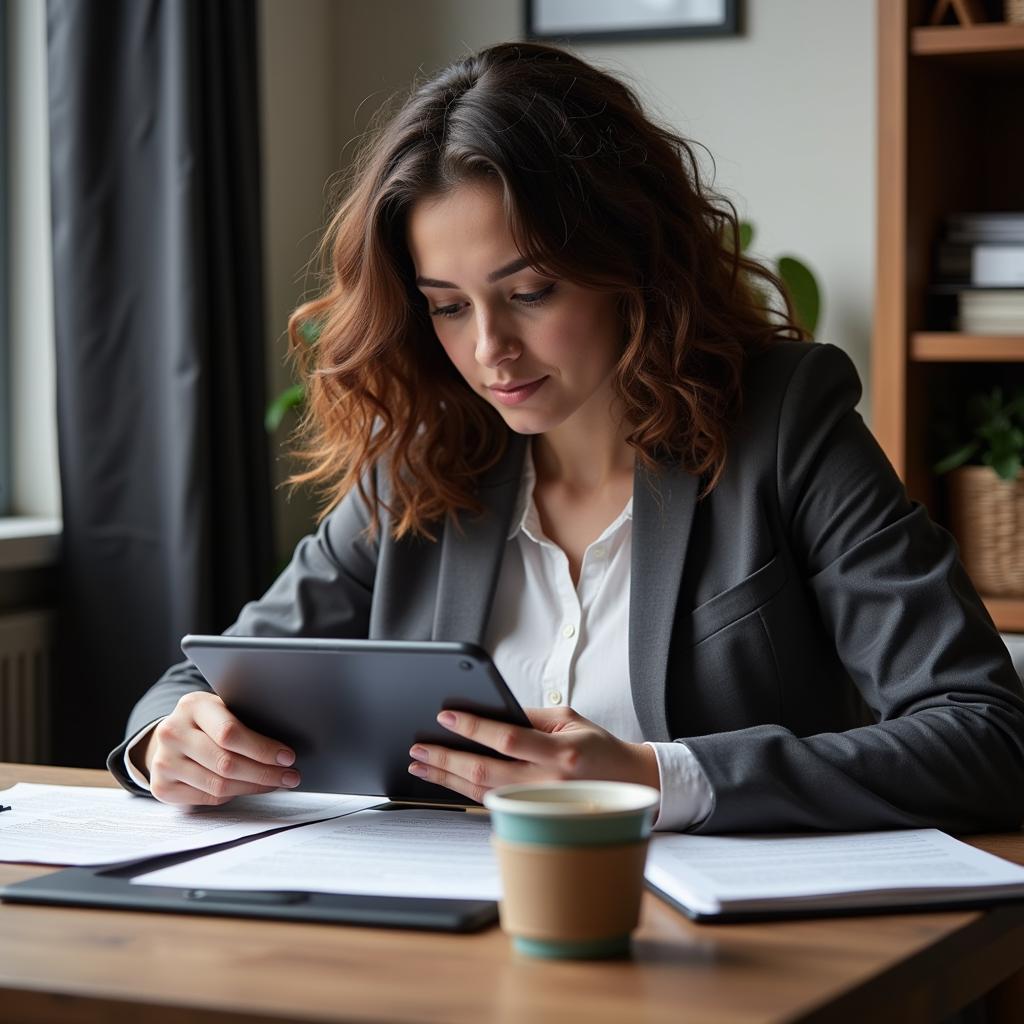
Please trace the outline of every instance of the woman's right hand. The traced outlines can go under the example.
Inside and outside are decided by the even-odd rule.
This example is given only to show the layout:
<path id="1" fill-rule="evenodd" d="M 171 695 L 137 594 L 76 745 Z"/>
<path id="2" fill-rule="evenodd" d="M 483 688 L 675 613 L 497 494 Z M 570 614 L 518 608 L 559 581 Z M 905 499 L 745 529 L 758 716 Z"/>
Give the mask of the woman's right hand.
<path id="1" fill-rule="evenodd" d="M 194 691 L 181 697 L 172 713 L 157 724 L 140 745 L 145 749 L 133 752 L 145 765 L 153 796 L 165 803 L 189 805 L 223 805 L 236 796 L 269 792 L 282 787 L 291 789 L 300 783 L 299 773 L 287 766 L 294 764 L 295 754 L 286 745 L 248 729 L 229 711 L 220 697 L 206 691 Z"/>

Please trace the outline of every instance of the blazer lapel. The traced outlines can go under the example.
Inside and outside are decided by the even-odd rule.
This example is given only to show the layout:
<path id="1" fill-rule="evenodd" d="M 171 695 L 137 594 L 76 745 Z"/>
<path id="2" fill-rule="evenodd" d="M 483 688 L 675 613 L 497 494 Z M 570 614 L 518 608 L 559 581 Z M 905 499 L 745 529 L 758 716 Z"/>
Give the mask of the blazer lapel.
<path id="1" fill-rule="evenodd" d="M 444 530 L 432 636 L 432 640 L 482 643 L 493 599 L 514 505 L 520 485 L 527 437 L 510 432 L 505 455 L 481 480 L 478 495 L 487 508 L 482 515 L 459 514 L 459 529 L 452 522 L 446 523 Z"/>
<path id="2" fill-rule="evenodd" d="M 633 524 L 629 620 L 629 668 L 633 703 L 644 737 L 652 741 L 671 740 L 667 719 L 666 682 L 670 644 L 676 617 L 677 602 L 695 509 L 699 478 L 678 467 L 667 467 L 652 475 L 638 461 L 634 481 Z"/>

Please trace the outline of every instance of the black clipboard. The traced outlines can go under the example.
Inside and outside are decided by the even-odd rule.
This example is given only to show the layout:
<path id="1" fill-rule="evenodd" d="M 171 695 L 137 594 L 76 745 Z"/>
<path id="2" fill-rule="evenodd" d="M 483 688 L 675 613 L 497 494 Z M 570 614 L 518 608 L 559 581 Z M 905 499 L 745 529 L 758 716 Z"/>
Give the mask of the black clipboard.
<path id="1" fill-rule="evenodd" d="M 300 891 L 220 890 L 131 884 L 132 877 L 260 839 L 300 825 L 294 825 L 200 849 L 101 866 L 73 867 L 0 887 L 0 901 L 11 903 L 55 905 L 194 914 L 458 932 L 478 931 L 498 921 L 498 905 L 495 901 L 372 896 Z M 374 809 L 399 811 L 409 805 L 384 805 Z M 445 809 L 453 813 L 463 813 L 458 808 Z"/>

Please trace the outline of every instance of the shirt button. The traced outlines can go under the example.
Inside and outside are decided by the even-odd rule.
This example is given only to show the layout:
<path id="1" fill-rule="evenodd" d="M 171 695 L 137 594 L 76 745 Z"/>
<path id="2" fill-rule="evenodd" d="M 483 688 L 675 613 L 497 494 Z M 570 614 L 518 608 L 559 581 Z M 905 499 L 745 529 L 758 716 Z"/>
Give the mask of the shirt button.
<path id="1" fill-rule="evenodd" d="M 568 624 L 563 627 L 562 633 L 564 637 L 568 639 L 573 637 L 576 631 L 574 626 L 572 624 Z"/>
<path id="2" fill-rule="evenodd" d="M 556 690 L 550 690 L 547 695 L 548 700 L 550 704 L 557 705 L 561 703 L 562 699 L 562 694 Z"/>
<path id="3" fill-rule="evenodd" d="M 598 546 L 591 549 L 591 554 L 594 559 L 604 559 L 607 553 L 606 548 L 602 546 Z"/>

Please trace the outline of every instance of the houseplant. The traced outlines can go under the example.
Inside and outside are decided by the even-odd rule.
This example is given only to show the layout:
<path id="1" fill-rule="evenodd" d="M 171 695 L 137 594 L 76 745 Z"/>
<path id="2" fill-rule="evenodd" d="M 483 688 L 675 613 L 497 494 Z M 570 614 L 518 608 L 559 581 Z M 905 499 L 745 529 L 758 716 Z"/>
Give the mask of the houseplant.
<path id="1" fill-rule="evenodd" d="M 284 390 L 273 399 L 266 409 L 264 420 L 265 429 L 271 434 L 276 432 L 285 416 L 290 409 L 302 407 L 305 400 L 305 393 L 304 386 L 300 383 L 295 383 Z M 309 345 L 314 345 L 319 334 L 319 325 L 312 321 L 305 321 L 299 329 L 300 336 Z"/>
<path id="2" fill-rule="evenodd" d="M 821 303 L 821 290 L 813 273 L 802 261 L 792 256 L 781 256 L 775 262 L 775 271 L 783 282 L 791 300 L 797 321 L 813 338 L 820 317 Z M 739 223 L 740 235 L 740 252 L 746 251 L 753 240 L 754 226 L 751 222 L 743 221 Z"/>
<path id="3" fill-rule="evenodd" d="M 1001 386 L 994 386 L 989 393 L 974 393 L 967 399 L 961 424 L 944 419 L 936 431 L 947 453 L 932 467 L 937 474 L 949 474 L 950 518 L 965 568 L 980 592 L 1001 596 L 1024 596 L 1024 548 L 1021 543 L 1024 520 L 1024 388 L 1006 396 Z"/>

